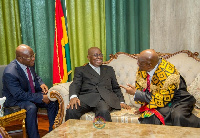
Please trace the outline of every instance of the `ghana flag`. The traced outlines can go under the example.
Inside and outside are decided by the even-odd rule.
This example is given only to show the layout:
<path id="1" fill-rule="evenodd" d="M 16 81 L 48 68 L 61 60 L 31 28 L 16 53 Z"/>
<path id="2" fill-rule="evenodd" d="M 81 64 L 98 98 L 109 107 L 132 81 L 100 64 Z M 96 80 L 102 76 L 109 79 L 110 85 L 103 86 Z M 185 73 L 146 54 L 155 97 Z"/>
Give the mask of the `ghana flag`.
<path id="1" fill-rule="evenodd" d="M 59 83 L 63 83 L 67 82 L 68 78 L 68 76 L 71 72 L 70 57 L 69 46 L 68 41 L 67 32 L 65 24 L 65 20 L 63 12 L 62 7 L 60 0 L 56 0 L 55 3 L 55 33 L 54 44 L 54 48 L 53 67 L 53 84 Z"/>

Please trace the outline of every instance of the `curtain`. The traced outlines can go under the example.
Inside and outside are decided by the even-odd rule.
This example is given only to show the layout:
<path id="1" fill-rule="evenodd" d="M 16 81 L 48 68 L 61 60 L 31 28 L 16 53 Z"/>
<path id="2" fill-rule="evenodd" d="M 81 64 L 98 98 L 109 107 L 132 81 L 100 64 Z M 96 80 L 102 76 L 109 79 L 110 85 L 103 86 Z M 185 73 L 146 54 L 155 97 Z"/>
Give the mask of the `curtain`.
<path id="1" fill-rule="evenodd" d="M 52 86 L 53 58 L 54 35 L 55 25 L 55 1 L 53 0 L 23 0 L 19 0 L 20 14 L 21 25 L 22 37 L 22 41 L 23 43 L 28 45 L 33 49 L 36 54 L 36 60 L 35 62 L 37 74 L 41 77 L 43 81 L 48 87 Z"/>
<path id="2" fill-rule="evenodd" d="M 105 1 L 103 0 L 66 0 L 67 16 L 68 28 L 68 32 L 70 49 L 71 61 L 72 69 L 73 71 L 75 67 L 83 65 L 88 62 L 87 56 L 88 48 L 93 47 L 99 47 L 104 55 L 106 54 L 106 50 L 105 25 Z M 75 72 L 72 72 L 72 77 L 74 73 Z M 104 56 L 104 60 L 106 59 Z"/>
<path id="3" fill-rule="evenodd" d="M 16 0 L 1 0 L 0 3 L 0 65 L 6 65 L 10 63 L 14 58 L 15 60 L 15 50 L 18 45 L 21 44 L 21 40 L 20 21 L 19 12 L 18 1 Z"/>
<path id="4" fill-rule="evenodd" d="M 107 0 L 105 1 L 106 15 L 106 41 L 107 59 L 109 59 L 109 54 L 114 54 L 117 52 L 138 53 L 150 47 L 150 1 L 148 0 Z"/>

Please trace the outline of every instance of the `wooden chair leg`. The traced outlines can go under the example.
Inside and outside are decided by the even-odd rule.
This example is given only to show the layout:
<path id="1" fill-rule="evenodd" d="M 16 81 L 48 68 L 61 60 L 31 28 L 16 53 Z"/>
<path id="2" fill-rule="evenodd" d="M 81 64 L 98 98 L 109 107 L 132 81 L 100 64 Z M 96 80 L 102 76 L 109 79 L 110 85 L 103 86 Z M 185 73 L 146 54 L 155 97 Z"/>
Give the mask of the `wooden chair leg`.
<path id="1" fill-rule="evenodd" d="M 26 133 L 25 120 L 24 118 L 22 121 L 22 126 L 23 134 L 23 138 L 26 138 L 27 137 Z"/>

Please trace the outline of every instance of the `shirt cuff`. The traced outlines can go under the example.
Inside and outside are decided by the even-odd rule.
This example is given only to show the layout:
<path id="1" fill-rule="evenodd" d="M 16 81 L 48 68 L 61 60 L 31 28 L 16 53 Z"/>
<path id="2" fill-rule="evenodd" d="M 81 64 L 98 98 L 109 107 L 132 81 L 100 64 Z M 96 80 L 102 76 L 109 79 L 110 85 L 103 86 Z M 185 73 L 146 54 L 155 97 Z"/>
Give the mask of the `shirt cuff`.
<path id="1" fill-rule="evenodd" d="M 137 90 L 136 91 L 133 97 L 133 98 L 135 102 L 135 97 Z"/>
<path id="2" fill-rule="evenodd" d="M 70 97 L 70 101 L 72 98 L 76 98 L 74 97 L 78 98 L 77 95 L 73 95 Z"/>

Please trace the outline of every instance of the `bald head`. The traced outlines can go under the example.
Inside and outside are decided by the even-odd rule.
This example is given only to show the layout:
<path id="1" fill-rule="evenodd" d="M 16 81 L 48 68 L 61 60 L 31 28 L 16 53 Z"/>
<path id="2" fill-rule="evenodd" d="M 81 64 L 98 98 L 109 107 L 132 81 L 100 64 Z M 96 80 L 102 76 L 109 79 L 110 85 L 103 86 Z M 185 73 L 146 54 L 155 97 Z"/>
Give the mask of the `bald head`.
<path id="1" fill-rule="evenodd" d="M 32 51 L 33 51 L 28 45 L 22 44 L 20 45 L 16 48 L 16 58 L 19 57 L 23 56 L 25 54 L 26 55 L 30 53 Z"/>
<path id="2" fill-rule="evenodd" d="M 100 51 L 101 53 L 101 50 L 97 47 L 92 47 L 88 49 L 88 55 L 92 55 L 94 52 L 95 51 Z"/>
<path id="3" fill-rule="evenodd" d="M 103 54 L 102 54 L 100 49 L 97 47 L 92 47 L 88 49 L 88 56 L 87 57 L 90 62 L 93 66 L 98 67 L 102 65 L 103 59 Z"/>
<path id="4" fill-rule="evenodd" d="M 35 55 L 32 49 L 32 48 L 27 45 L 23 44 L 19 45 L 16 49 L 16 58 L 18 61 L 19 62 L 22 64 L 26 65 L 27 66 L 33 66 L 34 64 L 35 59 Z"/>
<path id="5" fill-rule="evenodd" d="M 156 51 L 152 49 L 148 49 L 143 51 L 139 54 L 138 59 L 138 61 L 139 69 L 145 71 L 150 71 L 158 64 L 159 58 L 156 52 L 154 52 Z"/>

